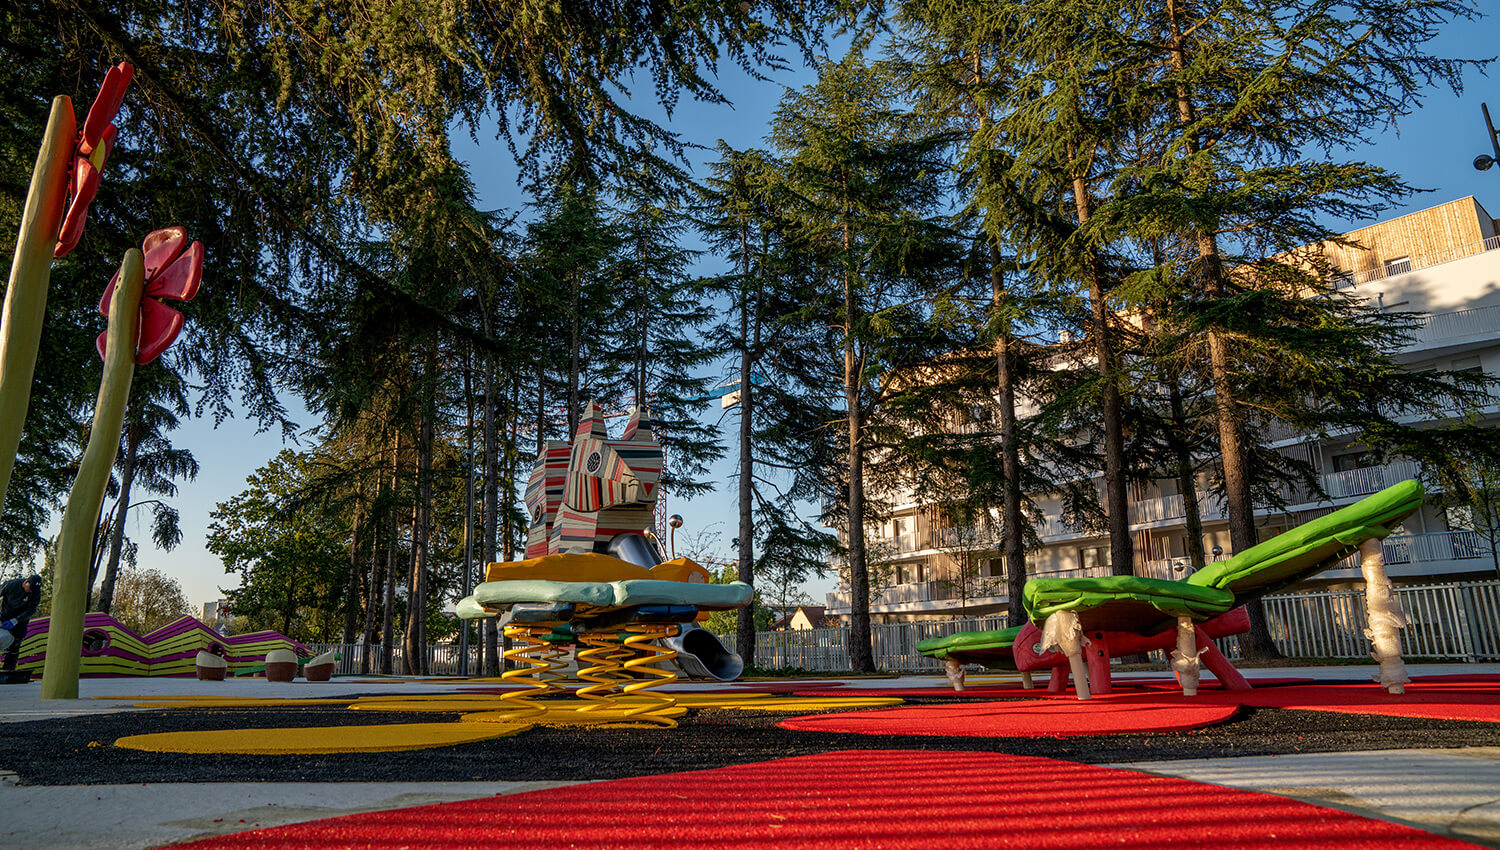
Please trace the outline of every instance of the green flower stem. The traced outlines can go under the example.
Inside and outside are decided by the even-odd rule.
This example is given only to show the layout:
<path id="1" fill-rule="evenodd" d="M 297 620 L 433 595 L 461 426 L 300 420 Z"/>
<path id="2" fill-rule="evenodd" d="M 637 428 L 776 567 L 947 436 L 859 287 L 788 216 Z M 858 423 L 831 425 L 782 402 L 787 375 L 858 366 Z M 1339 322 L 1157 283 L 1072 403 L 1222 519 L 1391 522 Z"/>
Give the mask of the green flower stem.
<path id="1" fill-rule="evenodd" d="M 130 249 L 125 255 L 110 306 L 103 376 L 89 439 L 65 511 L 60 530 L 46 655 L 41 686 L 41 699 L 75 699 L 78 695 L 78 680 L 90 558 L 96 521 L 119 445 L 134 370 L 140 303 L 144 286 L 143 256 L 138 249 Z"/>
<path id="2" fill-rule="evenodd" d="M 0 509 L 4 501 L 26 415 L 45 310 L 53 255 L 65 210 L 69 169 L 77 135 L 76 120 L 69 97 L 59 96 L 53 100 L 50 118 L 34 169 L 20 227 L 0 325 Z"/>

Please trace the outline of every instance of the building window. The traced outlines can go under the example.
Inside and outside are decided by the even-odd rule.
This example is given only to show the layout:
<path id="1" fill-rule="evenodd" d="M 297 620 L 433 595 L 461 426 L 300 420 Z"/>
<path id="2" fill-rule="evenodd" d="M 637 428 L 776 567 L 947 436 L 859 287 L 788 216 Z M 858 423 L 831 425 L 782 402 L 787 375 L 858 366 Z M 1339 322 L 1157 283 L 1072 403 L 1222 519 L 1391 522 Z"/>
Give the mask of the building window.
<path id="1" fill-rule="evenodd" d="M 1108 546 L 1096 547 L 1081 549 L 1079 553 L 1080 563 L 1085 571 L 1099 570 L 1107 571 L 1111 565 L 1111 553 Z"/>
<path id="2" fill-rule="evenodd" d="M 1331 282 L 1334 289 L 1340 289 L 1349 288 L 1355 285 L 1354 275 L 1351 271 L 1343 270 L 1338 270 L 1333 273 Z"/>
<path id="3" fill-rule="evenodd" d="M 1378 461 L 1371 452 L 1361 452 L 1336 455 L 1332 458 L 1335 472 L 1343 472 L 1372 467 L 1378 465 Z"/>
<path id="4" fill-rule="evenodd" d="M 1402 256 L 1391 258 L 1384 261 L 1384 271 L 1387 276 L 1402 274 L 1411 271 L 1412 267 L 1411 261 L 1409 256 Z"/>

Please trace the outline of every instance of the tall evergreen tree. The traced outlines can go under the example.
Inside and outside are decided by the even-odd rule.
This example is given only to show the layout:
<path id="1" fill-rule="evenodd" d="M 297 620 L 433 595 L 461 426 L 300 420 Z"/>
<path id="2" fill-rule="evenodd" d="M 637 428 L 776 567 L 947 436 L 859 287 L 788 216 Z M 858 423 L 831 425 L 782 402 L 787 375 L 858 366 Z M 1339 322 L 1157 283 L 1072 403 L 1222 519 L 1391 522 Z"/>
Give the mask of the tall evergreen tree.
<path id="1" fill-rule="evenodd" d="M 1362 0 L 1340 5 L 1291 3 L 1221 4 L 1165 0 L 1140 18 L 1113 17 L 1104 28 L 1131 33 L 1146 52 L 1148 76 L 1132 90 L 1153 114 L 1139 126 L 1149 135 L 1125 196 L 1099 228 L 1099 240 L 1121 232 L 1143 239 L 1183 235 L 1196 250 L 1177 276 L 1186 284 L 1177 303 L 1181 323 L 1196 344 L 1182 350 L 1185 361 L 1203 356 L 1213 394 L 1232 549 L 1240 552 L 1256 543 L 1256 481 L 1278 465 L 1257 437 L 1277 427 L 1315 433 L 1335 420 L 1364 420 L 1360 428 L 1389 431 L 1399 410 L 1451 396 L 1463 383 L 1401 373 L 1387 357 L 1400 342 L 1399 320 L 1382 317 L 1333 290 L 1325 258 L 1297 249 L 1334 237 L 1324 223 L 1331 218 L 1368 219 L 1411 191 L 1397 176 L 1366 163 L 1334 161 L 1332 156 L 1410 113 L 1433 84 L 1459 89 L 1464 62 L 1434 56 L 1426 51 L 1441 24 L 1478 15 L 1468 0 Z M 1252 632 L 1242 643 L 1248 658 L 1275 655 L 1259 605 L 1252 607 Z"/>
<path id="2" fill-rule="evenodd" d="M 946 266 L 953 237 L 936 218 L 944 186 L 939 141 L 922 132 L 917 120 L 896 108 L 898 84 L 885 65 L 867 65 L 853 53 L 840 62 L 821 64 L 817 83 L 787 94 L 776 113 L 771 138 L 786 162 L 786 199 L 792 203 L 780 211 L 795 249 L 805 257 L 806 306 L 793 318 L 814 327 L 826 328 L 826 349 L 839 355 L 821 362 L 821 379 L 805 388 L 810 420 L 822 420 L 809 433 L 837 450 L 817 453 L 804 469 L 839 485 L 831 518 L 846 529 L 848 580 L 852 603 L 851 662 L 857 671 L 873 671 L 869 608 L 870 590 L 865 525 L 877 512 L 870 502 L 869 463 L 882 449 L 897 446 L 915 407 L 887 417 L 883 411 L 912 382 L 895 380 L 902 370 L 923 363 L 944 347 L 931 339 L 930 307 L 942 287 L 952 283 Z M 834 463 L 817 465 L 823 456 Z"/>

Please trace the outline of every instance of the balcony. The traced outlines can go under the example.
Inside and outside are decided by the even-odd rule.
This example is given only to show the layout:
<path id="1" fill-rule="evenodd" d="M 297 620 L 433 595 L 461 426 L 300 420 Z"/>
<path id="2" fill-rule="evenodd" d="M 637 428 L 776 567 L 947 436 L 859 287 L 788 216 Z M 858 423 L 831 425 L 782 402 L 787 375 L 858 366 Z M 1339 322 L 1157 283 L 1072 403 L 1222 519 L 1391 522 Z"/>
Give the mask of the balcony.
<path id="1" fill-rule="evenodd" d="M 1458 561 L 1476 561 L 1483 559 L 1493 563 L 1488 541 L 1476 531 L 1455 531 L 1419 534 L 1395 535 L 1385 538 L 1382 544 L 1384 561 L 1388 567 L 1413 566 Z M 1359 572 L 1359 556 L 1355 554 L 1341 561 L 1335 568 Z M 1471 569 L 1484 569 L 1484 564 L 1472 564 Z"/>
<path id="2" fill-rule="evenodd" d="M 937 610 L 957 609 L 962 601 L 974 602 L 980 600 L 990 601 L 1006 598 L 1005 578 L 1001 577 L 980 576 L 972 578 L 962 584 L 955 579 L 950 581 L 940 580 L 900 584 L 872 590 L 870 604 L 871 611 L 882 613 L 924 609 Z M 847 613 L 851 608 L 851 594 L 845 590 L 826 594 L 827 613 Z M 935 605 L 929 603 L 952 603 Z"/>
<path id="3" fill-rule="evenodd" d="M 1457 260 L 1500 248 L 1500 235 L 1480 241 L 1458 246 L 1429 254 L 1409 257 L 1400 262 L 1356 272 L 1347 272 L 1337 276 L 1337 280 L 1342 285 L 1354 285 L 1366 283 Z"/>
<path id="4" fill-rule="evenodd" d="M 1415 316 L 1416 326 L 1410 331 L 1411 339 L 1406 348 L 1424 347 L 1443 341 L 1500 332 L 1500 304 L 1442 313 L 1423 313 Z"/>
<path id="5" fill-rule="evenodd" d="M 1321 481 L 1324 489 L 1332 499 L 1337 499 L 1366 496 L 1403 481 L 1420 477 L 1421 467 L 1412 461 L 1399 461 L 1391 464 L 1322 474 Z"/>

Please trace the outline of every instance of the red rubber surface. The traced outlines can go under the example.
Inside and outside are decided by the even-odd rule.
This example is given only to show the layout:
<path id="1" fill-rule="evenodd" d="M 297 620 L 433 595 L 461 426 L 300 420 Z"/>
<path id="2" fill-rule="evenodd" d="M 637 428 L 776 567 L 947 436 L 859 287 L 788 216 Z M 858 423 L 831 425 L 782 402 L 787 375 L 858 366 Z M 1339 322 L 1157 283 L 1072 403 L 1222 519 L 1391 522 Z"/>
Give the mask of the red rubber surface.
<path id="1" fill-rule="evenodd" d="M 179 846 L 197 848 L 417 848 L 435 850 L 481 847 L 546 850 L 569 847 L 728 848 L 1014 848 L 1020 850 L 1117 847 L 1129 850 L 1265 850 L 1270 847 L 1358 850 L 1464 849 L 1475 846 L 1403 826 L 1270 795 L 1129 771 L 1032 757 L 970 752 L 845 751 L 694 772 L 611 781 L 468 801 L 349 816 L 229 835 Z"/>
<path id="2" fill-rule="evenodd" d="M 1066 737 L 1084 735 L 1172 731 L 1199 728 L 1228 720 L 1238 710 L 1235 704 L 1159 700 L 1153 696 L 1144 699 L 1038 700 L 969 703 L 931 706 L 909 706 L 797 717 L 781 721 L 779 725 L 791 730 L 882 735 L 964 736 L 975 737 Z"/>
<path id="3" fill-rule="evenodd" d="M 1046 684 L 1044 680 L 1031 690 L 1023 689 L 1019 683 L 990 684 L 967 686 L 963 692 L 955 692 L 951 686 L 946 684 L 923 687 L 885 688 L 848 687 L 835 690 L 818 688 L 797 688 L 794 693 L 799 696 L 816 697 L 849 696 L 870 697 L 982 699 L 1001 697 L 1041 697 L 1045 692 Z"/>
<path id="4" fill-rule="evenodd" d="M 1388 694 L 1373 683 L 1366 685 L 1339 685 L 1301 686 L 1228 694 L 1218 692 L 1204 696 L 1216 699 L 1232 699 L 1246 705 L 1357 714 L 1491 722 L 1500 722 L 1500 683 L 1458 682 L 1431 683 L 1418 681 L 1406 685 L 1406 694 L 1396 695 Z"/>

